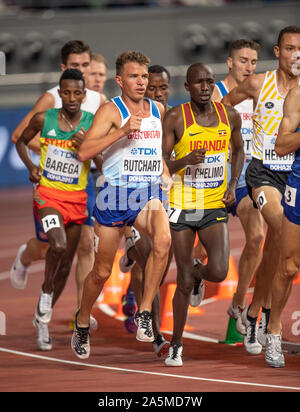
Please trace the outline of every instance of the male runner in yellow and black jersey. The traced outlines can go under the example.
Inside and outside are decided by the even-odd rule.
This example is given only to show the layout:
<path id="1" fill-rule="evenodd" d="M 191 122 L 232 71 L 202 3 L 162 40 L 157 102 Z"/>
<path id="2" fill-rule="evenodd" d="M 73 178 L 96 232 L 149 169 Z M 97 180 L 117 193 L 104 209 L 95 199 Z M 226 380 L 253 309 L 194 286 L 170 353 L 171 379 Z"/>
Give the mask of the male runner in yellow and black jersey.
<path id="1" fill-rule="evenodd" d="M 190 295 L 194 284 L 193 253 L 193 244 L 197 233 L 207 252 L 208 262 L 206 266 L 202 266 L 198 273 L 201 281 L 199 287 L 203 287 L 203 279 L 214 282 L 222 282 L 228 273 L 229 247 L 227 225 L 228 215 L 225 207 L 235 203 L 235 189 L 243 166 L 244 156 L 240 116 L 236 110 L 211 100 L 212 93 L 215 85 L 213 72 L 210 67 L 196 62 L 188 68 L 185 86 L 190 95 L 191 101 L 180 106 L 175 107 L 166 113 L 163 124 L 163 154 L 170 171 L 173 175 L 174 185 L 170 192 L 170 205 L 169 216 L 173 247 L 178 271 L 177 280 L 177 286 L 173 301 L 174 330 L 168 357 L 165 362 L 167 366 L 182 366 L 182 336 L 187 314 Z M 227 159 L 229 140 L 231 142 L 232 150 L 231 179 L 227 189 Z M 173 149 L 175 153 L 175 160 L 170 159 Z"/>

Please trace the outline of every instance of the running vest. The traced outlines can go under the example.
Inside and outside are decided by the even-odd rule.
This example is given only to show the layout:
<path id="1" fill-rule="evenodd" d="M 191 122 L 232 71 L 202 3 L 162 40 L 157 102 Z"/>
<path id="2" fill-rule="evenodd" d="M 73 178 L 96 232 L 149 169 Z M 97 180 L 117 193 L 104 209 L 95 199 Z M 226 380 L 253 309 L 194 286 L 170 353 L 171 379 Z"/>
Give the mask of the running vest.
<path id="1" fill-rule="evenodd" d="M 162 155 L 162 128 L 161 124 L 160 113 L 154 101 L 148 98 L 150 106 L 150 116 L 142 119 L 141 127 L 140 131 L 134 132 L 121 138 L 103 151 L 103 157 L 104 161 L 102 167 L 103 173 L 107 181 L 113 186 L 125 186 L 129 188 L 136 188 L 145 187 L 159 182 L 161 174 L 163 170 Z M 116 97 L 111 100 L 118 108 L 121 118 L 121 128 L 128 121 L 131 115 L 121 97 Z"/>
<path id="2" fill-rule="evenodd" d="M 95 91 L 88 89 L 86 89 L 86 97 L 85 101 L 81 104 L 81 110 L 83 110 L 91 113 L 94 114 L 100 106 L 101 99 L 99 93 Z M 58 93 L 59 86 L 56 86 L 46 92 L 52 94 L 55 100 L 54 107 L 55 108 L 61 108 L 62 106 L 62 102 L 61 98 Z"/>
<path id="3" fill-rule="evenodd" d="M 278 128 L 283 116 L 283 108 L 284 98 L 278 92 L 276 76 L 276 71 L 277 70 L 266 72 L 264 81 L 253 115 L 253 123 L 254 133 L 251 150 L 252 150 L 252 156 L 263 161 L 264 166 L 274 171 L 284 171 L 289 172 L 294 159 L 294 154 L 289 154 L 281 158 L 276 153 L 274 148 L 278 133 Z"/>
<path id="4" fill-rule="evenodd" d="M 175 144 L 174 149 L 176 160 L 185 157 L 194 150 L 204 148 L 206 149 L 205 162 L 195 165 L 189 165 L 173 174 L 174 185 L 170 192 L 170 206 L 179 209 L 205 209 L 224 208 L 225 206 L 222 199 L 227 187 L 227 166 L 228 146 L 231 135 L 231 129 L 225 108 L 221 103 L 213 102 L 217 114 L 219 119 L 219 124 L 215 127 L 208 127 L 197 125 L 191 106 L 191 101 L 181 105 L 183 113 L 184 125 L 184 131 L 180 141 Z"/>
<path id="5" fill-rule="evenodd" d="M 57 118 L 59 109 L 50 109 L 46 111 L 44 124 L 40 139 L 41 154 L 40 155 L 40 167 L 42 170 L 42 176 L 40 180 L 40 185 L 47 187 L 65 191 L 77 191 L 84 190 L 86 186 L 90 167 L 90 160 L 82 162 L 78 160 L 77 151 L 73 145 L 71 138 L 82 127 L 87 131 L 91 125 L 93 120 L 93 115 L 82 110 L 82 117 L 78 126 L 72 131 L 62 131 L 59 127 Z"/>
<path id="6" fill-rule="evenodd" d="M 246 187 L 245 175 L 246 169 L 252 157 L 251 152 L 251 143 L 253 136 L 253 99 L 248 99 L 243 101 L 234 107 L 240 114 L 242 123 L 241 132 L 244 144 L 244 151 L 246 158 L 238 183 L 237 188 Z M 215 84 L 221 96 L 224 97 L 229 92 L 224 82 L 221 81 Z M 231 176 L 231 165 L 228 161 L 228 183 Z"/>
<path id="7" fill-rule="evenodd" d="M 292 165 L 292 172 L 296 177 L 300 178 L 300 148 L 298 148 L 295 153 L 295 157 L 294 161 Z M 296 132 L 300 132 L 300 128 L 299 126 L 296 130 Z"/>

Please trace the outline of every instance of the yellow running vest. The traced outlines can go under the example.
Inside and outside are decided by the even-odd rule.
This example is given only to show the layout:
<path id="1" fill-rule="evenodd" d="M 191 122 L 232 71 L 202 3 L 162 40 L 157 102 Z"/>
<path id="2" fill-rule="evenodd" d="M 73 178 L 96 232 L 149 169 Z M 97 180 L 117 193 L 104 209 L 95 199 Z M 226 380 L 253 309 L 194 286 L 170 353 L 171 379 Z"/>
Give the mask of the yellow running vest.
<path id="1" fill-rule="evenodd" d="M 225 204 L 221 201 L 227 188 L 227 165 L 228 147 L 231 134 L 231 129 L 225 108 L 221 103 L 213 102 L 217 114 L 219 119 L 219 124 L 215 127 L 208 127 L 197 125 L 191 106 L 191 101 L 181 105 L 183 113 L 184 123 L 184 132 L 179 142 L 175 144 L 174 149 L 175 155 L 177 160 L 186 156 L 194 150 L 203 148 L 206 149 L 205 158 L 205 162 L 195 165 L 189 165 L 173 174 L 174 186 L 170 192 L 170 206 L 177 209 L 207 209 L 224 208 Z"/>

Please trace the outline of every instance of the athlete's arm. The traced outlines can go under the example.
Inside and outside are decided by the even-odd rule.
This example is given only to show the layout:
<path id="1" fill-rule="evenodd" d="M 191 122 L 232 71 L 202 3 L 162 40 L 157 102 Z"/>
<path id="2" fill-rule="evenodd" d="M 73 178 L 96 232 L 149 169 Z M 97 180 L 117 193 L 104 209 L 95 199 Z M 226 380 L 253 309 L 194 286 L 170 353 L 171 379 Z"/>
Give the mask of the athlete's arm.
<path id="1" fill-rule="evenodd" d="M 224 96 L 221 102 L 226 105 L 234 106 L 249 98 L 253 99 L 257 98 L 258 92 L 261 88 L 264 77 L 263 78 L 261 74 L 257 75 L 255 74 L 250 76 L 241 83 L 236 87 L 229 92 L 226 96 Z"/>
<path id="2" fill-rule="evenodd" d="M 136 115 L 131 115 L 129 119 L 123 127 L 120 127 L 121 120 L 119 112 L 116 106 L 109 101 L 98 109 L 94 117 L 93 122 L 86 135 L 85 139 L 78 152 L 78 157 L 80 161 L 85 161 L 93 158 L 121 138 L 127 135 L 131 132 L 140 130 L 142 118 L 141 113 L 137 113 Z"/>
<path id="3" fill-rule="evenodd" d="M 245 156 L 244 157 L 243 141 L 241 133 L 241 118 L 238 112 L 234 108 L 230 107 L 226 107 L 227 112 L 231 127 L 231 140 L 230 138 L 232 155 L 231 162 L 231 179 L 226 192 L 225 191 L 223 201 L 227 207 L 231 205 L 236 201 L 235 194 L 236 186 L 242 170 Z"/>
<path id="4" fill-rule="evenodd" d="M 275 150 L 277 154 L 281 157 L 294 152 L 300 147 L 300 131 L 296 132 L 295 131 L 300 125 L 300 86 L 299 86 L 290 90 L 285 99 L 283 110 L 283 117 L 279 127 L 278 136 L 276 140 L 275 146 Z"/>
<path id="5" fill-rule="evenodd" d="M 42 128 L 43 128 L 45 116 L 45 112 L 41 112 L 34 115 L 18 140 L 16 144 L 16 149 L 20 157 L 30 173 L 30 180 L 37 183 L 40 179 L 40 171 L 39 167 L 34 164 L 31 160 L 27 147 L 30 141 L 35 137 L 37 133 L 41 132 Z"/>

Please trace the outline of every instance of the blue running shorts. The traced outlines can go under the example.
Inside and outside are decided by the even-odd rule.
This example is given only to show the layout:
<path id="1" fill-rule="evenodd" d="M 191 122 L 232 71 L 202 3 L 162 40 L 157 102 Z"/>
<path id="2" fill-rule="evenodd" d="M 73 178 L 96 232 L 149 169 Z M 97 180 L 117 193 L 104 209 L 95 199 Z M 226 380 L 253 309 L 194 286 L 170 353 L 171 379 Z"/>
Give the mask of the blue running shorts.
<path id="1" fill-rule="evenodd" d="M 287 180 L 285 192 L 281 202 L 284 210 L 284 214 L 288 220 L 295 224 L 300 225 L 300 178 L 295 176 L 293 173 L 290 173 Z"/>

